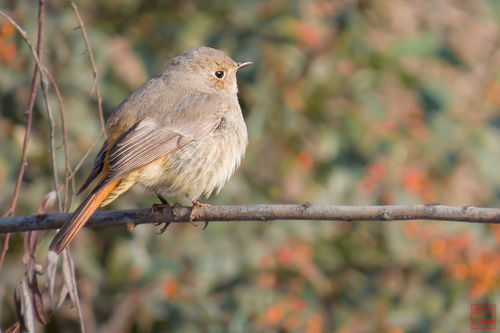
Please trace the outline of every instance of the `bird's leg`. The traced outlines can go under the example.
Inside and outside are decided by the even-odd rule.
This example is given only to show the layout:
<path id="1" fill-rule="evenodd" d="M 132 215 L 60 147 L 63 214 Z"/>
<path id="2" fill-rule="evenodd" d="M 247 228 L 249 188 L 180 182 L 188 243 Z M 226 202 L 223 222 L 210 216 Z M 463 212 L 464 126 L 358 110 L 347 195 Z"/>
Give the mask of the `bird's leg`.
<path id="1" fill-rule="evenodd" d="M 152 209 L 154 213 L 154 211 L 159 211 L 165 207 L 166 205 L 168 208 L 172 208 L 168 202 L 162 195 L 158 194 L 156 194 L 156 195 L 161 202 L 161 204 L 156 204 L 156 203 L 152 205 Z"/>
<path id="2" fill-rule="evenodd" d="M 210 206 L 209 204 L 200 202 L 201 201 L 196 200 L 192 200 L 193 205 L 192 208 L 190 215 L 190 223 L 194 225 L 194 226 L 198 226 L 194 223 L 194 221 L 197 217 L 196 210 L 200 207 L 206 207 Z M 202 230 L 204 230 L 207 228 L 209 221 L 204 221 L 205 224 Z"/>
<path id="3" fill-rule="evenodd" d="M 153 204 L 153 208 L 152 206 L 153 211 L 158 211 L 156 210 L 162 209 L 166 206 L 167 207 L 173 211 L 173 206 L 171 206 L 165 198 L 160 194 L 156 194 L 156 195 L 161 202 L 161 204 Z M 160 226 L 158 225 L 164 224 L 160 229 L 159 235 L 165 232 L 168 227 L 171 223 L 172 222 L 160 222 L 154 225 L 156 226 Z"/>
<path id="4" fill-rule="evenodd" d="M 169 207 L 171 207 L 171 206 L 165 198 L 160 194 L 156 194 L 156 195 L 163 205 L 165 205 Z"/>

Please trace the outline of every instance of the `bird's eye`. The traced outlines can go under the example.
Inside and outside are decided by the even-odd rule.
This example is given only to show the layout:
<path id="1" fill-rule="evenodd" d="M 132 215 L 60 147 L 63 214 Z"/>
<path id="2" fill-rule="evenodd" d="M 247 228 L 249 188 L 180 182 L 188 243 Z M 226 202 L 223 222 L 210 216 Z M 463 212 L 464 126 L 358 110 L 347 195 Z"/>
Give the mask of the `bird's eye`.
<path id="1" fill-rule="evenodd" d="M 219 79 L 222 79 L 224 76 L 224 72 L 222 71 L 217 71 L 213 74 Z"/>

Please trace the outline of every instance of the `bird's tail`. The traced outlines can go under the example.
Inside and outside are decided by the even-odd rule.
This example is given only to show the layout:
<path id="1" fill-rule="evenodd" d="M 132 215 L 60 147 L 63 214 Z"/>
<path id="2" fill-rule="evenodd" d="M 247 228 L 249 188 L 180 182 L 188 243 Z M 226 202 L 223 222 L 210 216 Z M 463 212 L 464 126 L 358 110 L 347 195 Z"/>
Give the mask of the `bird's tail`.
<path id="1" fill-rule="evenodd" d="M 100 205 L 103 200 L 110 194 L 119 182 L 119 179 L 104 186 L 94 193 L 89 194 L 74 212 L 69 221 L 64 224 L 57 233 L 50 245 L 49 250 L 59 254 L 64 250 L 94 212 Z"/>

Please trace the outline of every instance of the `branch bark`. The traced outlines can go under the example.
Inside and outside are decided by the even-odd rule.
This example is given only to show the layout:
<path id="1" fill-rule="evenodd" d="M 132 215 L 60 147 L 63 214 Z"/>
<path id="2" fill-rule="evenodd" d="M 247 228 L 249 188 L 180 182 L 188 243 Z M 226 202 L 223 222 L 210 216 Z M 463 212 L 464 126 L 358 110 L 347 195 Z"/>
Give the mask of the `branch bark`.
<path id="1" fill-rule="evenodd" d="M 389 221 L 412 220 L 438 220 L 445 221 L 500 224 L 500 209 L 465 206 L 451 206 L 430 204 L 422 205 L 359 206 L 302 205 L 264 205 L 238 206 L 211 206 L 195 207 L 195 221 L 260 221 L 283 220 L 319 220 L 342 221 Z M 124 226 L 130 228 L 140 224 L 173 223 L 189 222 L 192 208 L 184 206 L 176 206 L 172 208 L 156 205 L 154 209 L 114 210 L 99 210 L 89 219 L 87 226 L 97 227 Z M 64 214 L 49 214 L 9 217 L 0 218 L 0 233 L 19 232 L 34 230 L 45 230 L 59 228 L 70 216 L 69 212 Z"/>

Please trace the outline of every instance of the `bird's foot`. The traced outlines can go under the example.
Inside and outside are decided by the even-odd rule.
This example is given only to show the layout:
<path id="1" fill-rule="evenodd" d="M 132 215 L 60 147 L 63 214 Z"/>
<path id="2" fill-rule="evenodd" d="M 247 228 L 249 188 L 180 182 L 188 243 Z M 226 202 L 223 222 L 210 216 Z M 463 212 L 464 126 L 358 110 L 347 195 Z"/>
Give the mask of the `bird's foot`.
<path id="1" fill-rule="evenodd" d="M 152 209 L 153 212 L 160 212 L 167 207 L 171 210 L 173 216 L 173 210 L 175 206 L 176 205 L 170 205 L 166 199 L 161 195 L 157 194 L 158 199 L 161 201 L 161 204 L 153 204 Z M 155 226 L 163 225 L 160 229 L 158 233 L 159 234 L 163 234 L 171 223 L 172 222 L 160 222 L 155 224 Z"/>
<path id="2" fill-rule="evenodd" d="M 171 223 L 172 222 L 161 222 L 163 223 L 159 223 L 155 225 L 158 226 L 162 224 L 164 225 L 160 228 L 159 232 L 156 233 L 158 234 L 163 234 Z"/>
<path id="3" fill-rule="evenodd" d="M 197 226 L 194 222 L 194 221 L 197 217 L 197 208 L 210 206 L 210 204 L 204 203 L 197 200 L 193 200 L 192 202 L 193 204 L 192 209 L 190 215 L 190 223 L 195 226 Z M 202 229 L 203 230 L 205 230 L 207 228 L 209 221 L 204 221 L 205 224 L 204 225 Z"/>
<path id="4" fill-rule="evenodd" d="M 155 212 L 160 212 L 166 207 L 168 207 L 170 209 L 174 208 L 168 202 L 162 195 L 157 194 L 158 199 L 161 201 L 161 204 L 153 204 L 152 207 L 152 211 Z"/>

